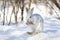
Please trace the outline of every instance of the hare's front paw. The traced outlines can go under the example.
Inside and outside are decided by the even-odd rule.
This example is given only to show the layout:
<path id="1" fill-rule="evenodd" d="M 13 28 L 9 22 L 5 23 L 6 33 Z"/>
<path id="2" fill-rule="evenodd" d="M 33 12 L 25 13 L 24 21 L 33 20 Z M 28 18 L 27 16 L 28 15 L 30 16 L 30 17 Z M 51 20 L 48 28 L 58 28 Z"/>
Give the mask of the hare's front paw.
<path id="1" fill-rule="evenodd" d="M 35 35 L 39 33 L 40 32 L 27 32 L 27 34 L 31 35 Z"/>
<path id="2" fill-rule="evenodd" d="M 34 33 L 32 32 L 27 32 L 27 34 L 32 35 Z"/>

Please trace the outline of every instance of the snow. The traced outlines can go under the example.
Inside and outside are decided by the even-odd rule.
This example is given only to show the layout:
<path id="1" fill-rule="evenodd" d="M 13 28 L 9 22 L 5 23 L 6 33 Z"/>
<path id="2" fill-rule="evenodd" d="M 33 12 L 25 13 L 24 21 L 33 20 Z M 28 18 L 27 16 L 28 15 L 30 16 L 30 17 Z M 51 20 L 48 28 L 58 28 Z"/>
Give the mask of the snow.
<path id="1" fill-rule="evenodd" d="M 48 35 L 44 33 L 40 33 L 38 34 L 30 37 L 26 40 L 42 40 L 46 38 L 47 36 Z"/>
<path id="2" fill-rule="evenodd" d="M 29 34 L 27 34 L 27 31 L 32 31 L 31 28 L 24 23 L 26 22 L 26 18 L 25 17 L 26 17 L 26 14 L 25 13 L 27 13 L 24 11 L 24 16 L 25 16 L 24 19 L 25 22 L 19 22 L 17 28 L 15 24 L 13 24 L 14 19 L 13 19 L 14 17 L 12 17 L 12 24 L 11 25 L 4 25 L 4 26 L 3 25 L 0 25 L 0 40 L 59 40 L 60 39 L 60 20 L 58 20 L 56 18 L 54 18 L 55 17 L 48 14 L 49 13 L 49 9 L 47 8 L 48 9 L 48 12 L 46 13 L 46 7 L 44 5 L 39 5 L 39 8 L 41 11 L 40 13 L 39 10 L 35 7 L 34 13 L 37 13 L 40 14 L 43 18 L 44 19 L 44 27 L 43 27 L 43 32 L 36 34 L 36 35 L 29 35 Z M 13 9 L 11 7 L 9 8 L 10 10 L 8 16 L 11 14 L 11 10 Z M 18 14 L 18 19 L 21 20 L 19 19 L 20 13 Z M 9 20 L 9 17 L 8 17 L 8 20 Z M 20 11 L 19 11 L 20 12 Z M 2 12 L 1 12 L 2 13 Z"/>

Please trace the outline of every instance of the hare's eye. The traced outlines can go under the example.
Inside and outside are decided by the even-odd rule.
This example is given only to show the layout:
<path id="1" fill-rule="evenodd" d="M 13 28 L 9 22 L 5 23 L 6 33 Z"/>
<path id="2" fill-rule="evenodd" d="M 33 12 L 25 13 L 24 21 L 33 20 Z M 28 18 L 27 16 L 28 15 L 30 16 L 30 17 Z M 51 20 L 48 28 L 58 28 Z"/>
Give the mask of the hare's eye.
<path id="1" fill-rule="evenodd" d="M 30 17 L 31 19 L 31 16 Z"/>

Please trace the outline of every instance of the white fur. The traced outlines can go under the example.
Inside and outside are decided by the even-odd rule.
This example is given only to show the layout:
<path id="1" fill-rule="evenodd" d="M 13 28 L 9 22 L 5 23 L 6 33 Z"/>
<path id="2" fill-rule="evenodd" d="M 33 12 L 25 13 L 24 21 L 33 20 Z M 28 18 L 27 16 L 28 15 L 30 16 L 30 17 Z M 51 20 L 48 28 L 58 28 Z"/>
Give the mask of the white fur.
<path id="1" fill-rule="evenodd" d="M 34 33 L 38 33 L 42 31 L 43 31 L 43 18 L 38 14 L 32 14 L 33 9 L 29 10 L 27 12 L 27 20 L 28 22 L 26 23 L 32 22 L 34 24 L 28 24 L 32 29 Z M 31 19 L 30 17 L 31 15 Z"/>

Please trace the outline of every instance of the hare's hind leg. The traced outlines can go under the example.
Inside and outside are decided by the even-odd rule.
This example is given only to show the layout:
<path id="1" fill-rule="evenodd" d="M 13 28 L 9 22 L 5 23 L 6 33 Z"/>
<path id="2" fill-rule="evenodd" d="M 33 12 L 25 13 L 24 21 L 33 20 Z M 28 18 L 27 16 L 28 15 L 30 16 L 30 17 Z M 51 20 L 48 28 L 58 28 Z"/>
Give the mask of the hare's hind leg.
<path id="1" fill-rule="evenodd" d="M 42 32 L 43 32 L 43 20 L 40 20 L 40 21 L 36 28 L 35 32 L 39 33 Z"/>
<path id="2" fill-rule="evenodd" d="M 40 30 L 41 28 L 41 32 L 43 32 L 43 20 L 41 20 L 40 26 L 41 24 L 40 28 L 41 26 Z"/>

